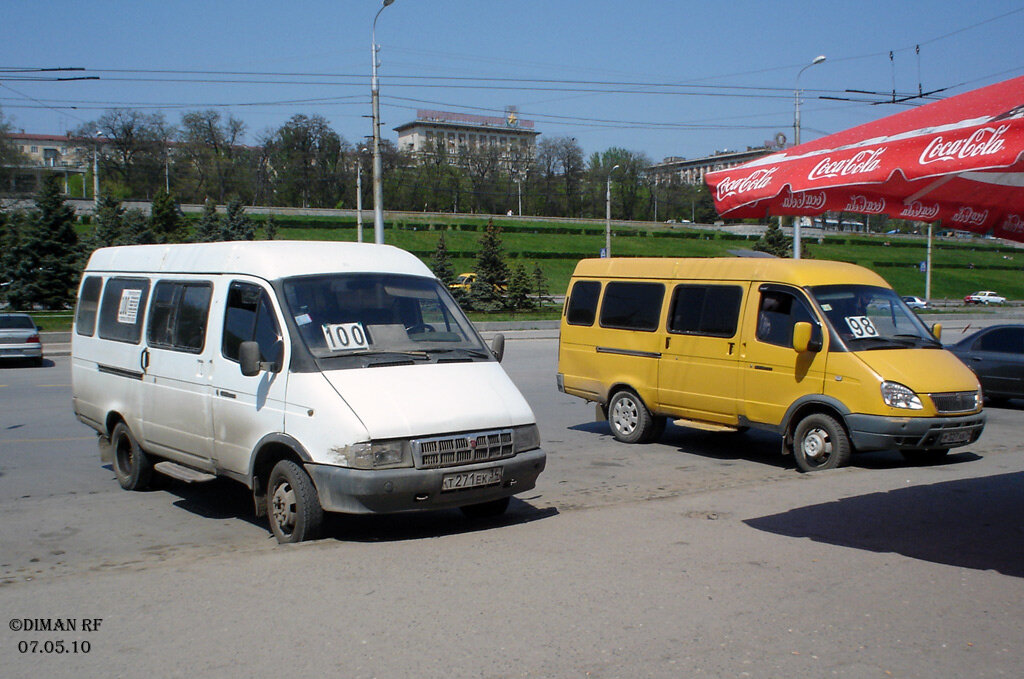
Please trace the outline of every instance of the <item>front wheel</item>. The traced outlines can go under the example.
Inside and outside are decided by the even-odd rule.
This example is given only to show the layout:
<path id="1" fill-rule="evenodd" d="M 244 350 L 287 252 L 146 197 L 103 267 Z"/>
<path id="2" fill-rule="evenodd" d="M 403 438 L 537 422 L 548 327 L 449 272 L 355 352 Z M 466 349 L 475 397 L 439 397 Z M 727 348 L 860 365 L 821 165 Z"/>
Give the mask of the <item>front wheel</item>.
<path id="1" fill-rule="evenodd" d="M 612 433 L 616 439 L 628 443 L 643 443 L 649 441 L 655 429 L 654 419 L 642 400 L 633 391 L 623 390 L 618 392 L 613 396 L 608 405 L 608 419 Z"/>
<path id="2" fill-rule="evenodd" d="M 803 418 L 797 426 L 794 435 L 794 455 L 798 468 L 804 472 L 809 472 L 840 467 L 848 463 L 851 453 L 850 441 L 843 426 L 832 416 L 820 413 L 815 413 Z"/>
<path id="3" fill-rule="evenodd" d="M 124 422 L 119 422 L 115 427 L 111 435 L 112 465 L 116 478 L 123 489 L 130 490 L 143 490 L 148 487 L 152 476 L 153 468 L 152 462 L 147 455 L 141 448 L 128 427 Z"/>
<path id="4" fill-rule="evenodd" d="M 281 460 L 274 467 L 269 477 L 267 497 L 267 513 L 272 531 L 279 543 L 295 543 L 318 538 L 323 522 L 323 511 L 318 499 L 316 491 L 311 479 L 302 467 L 290 460 Z"/>

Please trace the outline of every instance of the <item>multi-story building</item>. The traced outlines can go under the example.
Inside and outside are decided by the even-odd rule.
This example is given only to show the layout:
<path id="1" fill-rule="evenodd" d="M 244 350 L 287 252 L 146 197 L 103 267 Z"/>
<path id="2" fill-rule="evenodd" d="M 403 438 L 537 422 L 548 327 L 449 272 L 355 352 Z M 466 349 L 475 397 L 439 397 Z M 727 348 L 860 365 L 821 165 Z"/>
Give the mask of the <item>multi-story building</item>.
<path id="1" fill-rule="evenodd" d="M 36 191 L 43 176 L 56 173 L 63 177 L 65 185 L 65 193 L 68 189 L 68 180 L 71 175 L 84 175 L 91 166 L 95 144 L 99 144 L 99 153 L 103 154 L 108 142 L 105 138 L 86 139 L 64 135 L 48 135 L 17 133 L 9 133 L 6 138 L 25 156 L 25 162 L 15 167 L 4 168 L 5 185 L 0 187 L 0 193 L 21 194 L 29 194 Z"/>
<path id="2" fill-rule="evenodd" d="M 534 129 L 534 121 L 520 119 L 511 106 L 504 117 L 493 117 L 429 110 L 417 110 L 416 120 L 393 128 L 399 135 L 398 145 L 400 150 L 421 156 L 426 153 L 435 153 L 441 150 L 453 156 L 488 149 L 497 149 L 504 160 L 534 158 L 536 149 L 536 137 L 541 133 Z"/>
<path id="3" fill-rule="evenodd" d="M 693 185 L 702 184 L 707 173 L 736 166 L 782 149 L 786 140 L 783 136 L 780 142 L 767 143 L 759 147 L 749 147 L 744 151 L 721 151 L 706 157 L 691 159 L 676 157 L 667 157 L 660 163 L 653 164 L 646 169 L 646 174 L 653 179 L 656 184 L 671 183 L 681 183 Z"/>

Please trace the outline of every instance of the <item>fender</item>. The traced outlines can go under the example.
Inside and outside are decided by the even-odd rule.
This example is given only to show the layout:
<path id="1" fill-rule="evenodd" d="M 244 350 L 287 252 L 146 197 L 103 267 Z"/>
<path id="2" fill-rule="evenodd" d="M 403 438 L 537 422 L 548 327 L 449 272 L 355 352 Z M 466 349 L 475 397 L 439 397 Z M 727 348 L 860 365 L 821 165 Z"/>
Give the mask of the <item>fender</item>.
<path id="1" fill-rule="evenodd" d="M 823 405 L 834 411 L 840 415 L 845 426 L 845 419 L 852 411 L 840 401 L 832 397 L 820 394 L 809 394 L 799 398 L 789 406 L 779 426 L 780 433 L 784 433 L 788 431 L 793 418 L 796 413 L 807 405 Z"/>

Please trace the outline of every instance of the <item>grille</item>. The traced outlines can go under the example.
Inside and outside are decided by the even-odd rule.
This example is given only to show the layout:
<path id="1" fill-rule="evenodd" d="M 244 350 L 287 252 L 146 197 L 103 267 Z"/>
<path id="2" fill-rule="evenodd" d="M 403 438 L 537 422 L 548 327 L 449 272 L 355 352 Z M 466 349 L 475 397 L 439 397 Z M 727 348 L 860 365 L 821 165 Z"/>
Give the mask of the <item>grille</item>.
<path id="1" fill-rule="evenodd" d="M 936 408 L 939 413 L 950 413 L 967 412 L 975 410 L 977 401 L 976 398 L 978 392 L 972 391 L 966 392 L 954 392 L 929 394 Z"/>
<path id="2" fill-rule="evenodd" d="M 500 430 L 426 439 L 412 440 L 412 446 L 418 468 L 425 469 L 447 467 L 480 462 L 510 457 L 514 454 L 513 435 L 512 430 Z"/>

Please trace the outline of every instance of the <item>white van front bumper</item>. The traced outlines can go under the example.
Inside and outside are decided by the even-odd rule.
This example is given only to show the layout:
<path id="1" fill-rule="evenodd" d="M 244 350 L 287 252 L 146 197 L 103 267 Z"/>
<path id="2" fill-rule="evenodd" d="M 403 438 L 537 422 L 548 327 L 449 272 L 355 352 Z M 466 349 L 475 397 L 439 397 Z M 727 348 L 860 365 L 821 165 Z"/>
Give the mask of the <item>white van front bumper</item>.
<path id="1" fill-rule="evenodd" d="M 306 463 L 305 467 L 316 487 L 321 506 L 327 511 L 356 514 L 401 512 L 456 507 L 491 501 L 532 489 L 546 464 L 546 454 L 539 448 L 517 454 L 513 457 L 476 464 L 428 470 L 411 468 L 380 470 L 363 470 L 320 464 Z M 445 490 L 444 486 L 456 485 L 468 482 L 471 487 Z M 475 480 L 485 481 L 487 485 L 472 485 Z"/>

